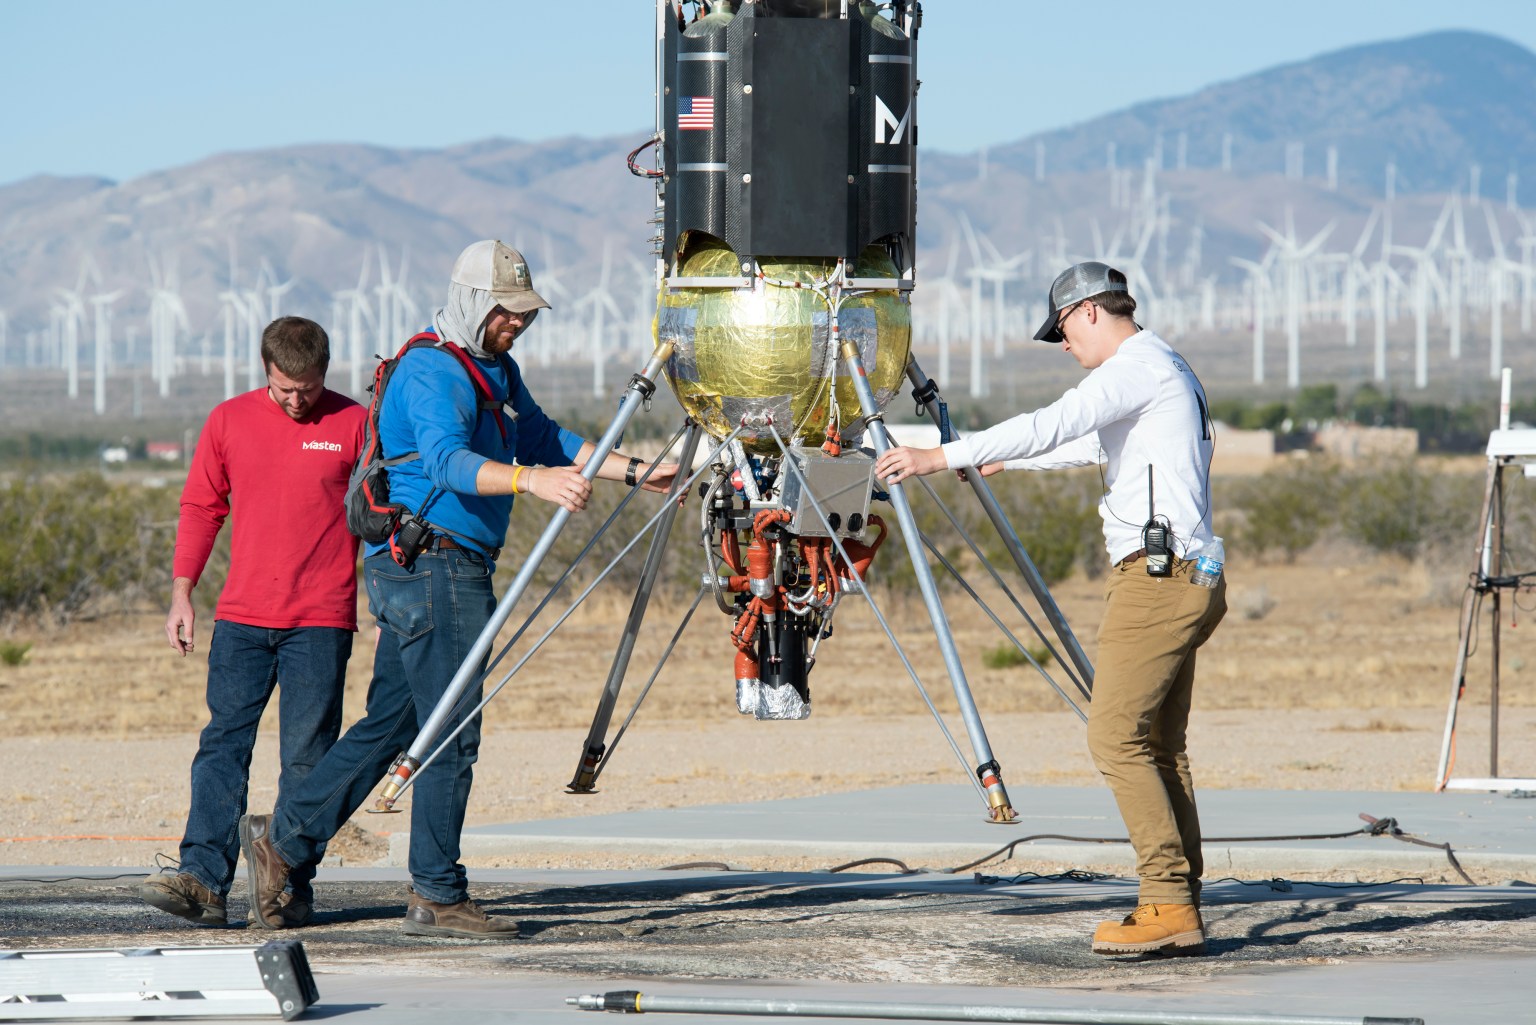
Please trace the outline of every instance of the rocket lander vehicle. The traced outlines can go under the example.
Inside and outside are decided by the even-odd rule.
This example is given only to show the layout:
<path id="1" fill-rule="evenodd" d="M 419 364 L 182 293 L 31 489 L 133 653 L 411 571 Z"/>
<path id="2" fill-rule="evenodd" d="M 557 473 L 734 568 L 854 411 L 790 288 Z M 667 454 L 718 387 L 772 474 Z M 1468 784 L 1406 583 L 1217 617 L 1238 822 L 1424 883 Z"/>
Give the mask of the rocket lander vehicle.
<path id="1" fill-rule="evenodd" d="M 656 0 L 656 132 L 629 157 L 629 170 L 655 182 L 658 298 L 653 356 L 631 379 L 597 453 L 610 451 L 663 372 L 688 417 L 666 451 L 686 469 L 641 533 L 651 535 L 637 591 L 569 791 L 589 794 L 628 721 L 609 743 L 608 729 L 675 522 L 691 497 L 702 557 L 700 590 L 641 694 L 642 701 L 694 612 L 707 597 L 730 618 L 737 710 L 761 719 L 798 719 L 810 715 L 810 673 L 842 599 L 863 595 L 919 690 L 928 695 L 863 580 L 889 529 L 871 503 L 888 501 L 917 580 L 973 751 L 970 761 L 939 722 L 996 823 L 1016 818 L 969 686 L 924 545 L 980 604 L 977 594 L 918 530 L 904 486 L 874 479 L 874 457 L 891 445 L 882 412 L 905 383 L 947 441 L 951 434 L 943 399 L 911 356 L 911 292 L 915 286 L 918 0 L 713 0 Z M 374 810 L 387 812 L 434 752 L 435 742 L 554 596 L 563 576 L 483 672 L 480 665 L 570 516 L 558 508 L 436 709 L 390 773 Z M 985 480 L 971 473 L 969 484 L 1055 635 L 1054 644 L 972 542 L 972 549 L 1086 700 L 1093 670 Z M 639 533 L 480 702 L 489 701 L 640 539 Z M 1036 664 L 1053 688 L 1084 718 L 1080 706 Z M 988 616 L 1028 655 L 1025 647 L 984 603 Z M 635 158 L 649 147 L 656 166 L 643 170 Z M 582 471 L 595 478 L 599 454 Z"/>

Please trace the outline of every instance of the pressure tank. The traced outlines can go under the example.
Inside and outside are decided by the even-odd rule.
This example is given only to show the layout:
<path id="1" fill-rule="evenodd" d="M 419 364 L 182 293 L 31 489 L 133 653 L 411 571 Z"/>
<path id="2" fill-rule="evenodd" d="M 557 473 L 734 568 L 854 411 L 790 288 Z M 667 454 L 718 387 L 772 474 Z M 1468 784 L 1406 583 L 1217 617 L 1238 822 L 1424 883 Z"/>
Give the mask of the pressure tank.
<path id="1" fill-rule="evenodd" d="M 828 306 L 814 291 L 803 286 L 825 278 L 836 262 L 829 259 L 760 258 L 762 277 L 753 288 L 693 287 L 661 290 L 655 327 L 657 342 L 671 342 L 674 350 L 666 368 L 669 382 L 685 411 L 715 437 L 722 437 L 745 421 L 750 425 L 741 439 L 749 452 L 774 453 L 777 449 L 767 419 L 788 444 L 821 444 L 835 407 L 839 433 L 850 429 L 862 411 L 845 365 L 830 343 Z M 839 332 L 858 345 L 876 401 L 883 408 L 901 388 L 910 346 L 910 305 L 897 288 L 874 290 L 844 301 L 839 311 Z M 709 241 L 691 248 L 682 264 L 685 279 L 741 279 L 738 256 L 721 242 Z M 871 245 L 851 268 L 854 277 L 893 280 L 897 268 L 884 249 Z"/>

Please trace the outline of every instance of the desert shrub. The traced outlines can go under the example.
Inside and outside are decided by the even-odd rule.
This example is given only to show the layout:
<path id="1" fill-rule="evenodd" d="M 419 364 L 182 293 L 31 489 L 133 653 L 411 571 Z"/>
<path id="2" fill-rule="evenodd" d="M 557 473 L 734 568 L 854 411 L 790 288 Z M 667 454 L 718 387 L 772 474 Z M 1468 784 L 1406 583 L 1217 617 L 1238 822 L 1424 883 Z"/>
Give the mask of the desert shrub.
<path id="1" fill-rule="evenodd" d="M 1013 644 L 1002 644 L 987 650 L 984 654 L 984 662 L 987 667 L 993 669 L 1006 669 L 1029 664 L 1030 657 L 1043 667 L 1049 664 L 1051 657 L 1050 651 L 1043 646 L 1027 646 L 1028 657 Z"/>
<path id="2" fill-rule="evenodd" d="M 1412 459 L 1387 462 L 1351 473 L 1343 484 L 1341 495 L 1341 523 L 1345 537 L 1373 551 L 1413 557 L 1427 548 L 1445 545 L 1474 530 L 1479 506 L 1477 495 L 1481 482 L 1467 475 L 1437 472 L 1433 466 Z"/>
<path id="3" fill-rule="evenodd" d="M 96 472 L 67 477 L 20 479 L 1 486 L 0 533 L 8 541 L 0 560 L 0 607 L 10 617 L 44 613 L 64 622 L 106 598 L 132 598 L 148 589 L 168 589 L 171 564 L 170 538 L 174 525 L 174 495 L 164 490 L 109 483 Z"/>
<path id="4" fill-rule="evenodd" d="M 24 664 L 27 655 L 32 647 L 31 643 L 7 641 L 0 641 L 0 664 L 11 667 L 15 667 Z"/>
<path id="5" fill-rule="evenodd" d="M 1257 477 L 1235 481 L 1230 485 L 1226 499 L 1241 515 L 1241 524 L 1236 531 L 1236 538 L 1242 550 L 1260 557 L 1279 550 L 1289 562 L 1313 544 L 1337 521 L 1340 471 L 1332 464 L 1318 459 L 1278 465 Z"/>
<path id="6" fill-rule="evenodd" d="M 1102 528 L 1096 505 L 1102 495 L 1102 485 L 1095 471 L 1079 472 L 1014 472 L 994 475 L 989 480 L 1008 519 L 1048 586 L 1067 578 L 1077 564 L 1101 570 L 1107 560 L 1102 544 Z M 1012 567 L 1012 558 L 978 508 L 978 536 L 984 538 L 988 558 L 1001 567 Z"/>

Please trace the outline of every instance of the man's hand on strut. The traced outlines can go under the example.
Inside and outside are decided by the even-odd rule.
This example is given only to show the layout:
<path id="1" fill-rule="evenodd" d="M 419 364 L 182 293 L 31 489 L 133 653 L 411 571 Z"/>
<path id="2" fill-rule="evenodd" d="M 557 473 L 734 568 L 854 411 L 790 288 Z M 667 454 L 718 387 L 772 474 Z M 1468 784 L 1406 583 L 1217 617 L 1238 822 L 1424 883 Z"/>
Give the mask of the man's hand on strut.
<path id="1" fill-rule="evenodd" d="M 664 493 L 668 491 L 681 468 L 675 463 L 656 464 L 649 478 L 642 486 L 644 490 L 660 493 Z M 644 464 L 636 469 L 636 479 L 644 477 L 649 467 Z"/>
<path id="2" fill-rule="evenodd" d="M 554 467 L 542 466 L 531 469 L 526 479 L 528 492 L 538 498 L 558 505 L 572 513 L 584 510 L 591 493 L 591 483 L 574 467 Z"/>
<path id="3" fill-rule="evenodd" d="M 878 477 L 890 483 L 898 483 L 912 476 L 925 476 L 947 468 L 947 461 L 941 448 L 920 449 L 902 446 L 887 450 L 876 461 L 875 470 Z"/>
<path id="4" fill-rule="evenodd" d="M 1004 462 L 998 461 L 985 464 L 978 468 L 980 478 L 986 478 L 1006 469 Z M 969 482 L 970 479 L 968 475 L 973 469 L 962 468 L 955 471 L 956 479 L 962 482 Z"/>
<path id="5" fill-rule="evenodd" d="M 184 657 L 194 651 L 194 634 L 195 614 L 190 597 L 192 586 L 191 579 L 180 577 L 173 580 L 173 592 L 169 611 L 165 625 L 166 635 L 172 649 Z"/>

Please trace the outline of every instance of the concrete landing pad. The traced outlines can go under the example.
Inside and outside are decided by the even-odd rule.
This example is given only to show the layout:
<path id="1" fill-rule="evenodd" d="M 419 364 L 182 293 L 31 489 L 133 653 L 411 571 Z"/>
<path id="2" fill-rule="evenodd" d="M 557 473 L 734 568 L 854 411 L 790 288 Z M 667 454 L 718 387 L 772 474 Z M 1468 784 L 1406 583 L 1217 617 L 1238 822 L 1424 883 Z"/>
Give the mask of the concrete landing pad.
<path id="1" fill-rule="evenodd" d="M 1034 833 L 1115 838 L 1122 828 L 1107 791 L 1088 788 L 1015 789 L 1024 819 L 1004 827 L 985 823 L 977 794 L 963 786 L 919 786 L 841 795 L 480 827 L 466 835 L 466 854 L 572 851 L 569 869 L 470 868 L 471 894 L 491 916 L 518 923 L 516 937 L 499 943 L 413 937 L 402 932 L 409 877 L 403 868 L 322 867 L 312 926 L 282 934 L 247 928 L 243 872 L 229 897 L 229 928 L 197 927 L 141 904 L 124 869 L 0 866 L 0 947 L 71 949 L 255 944 L 277 936 L 303 940 L 321 997 L 304 1019 L 391 1025 L 439 1019 L 493 1023 L 600 1023 L 606 1016 L 565 1006 L 566 997 L 620 990 L 679 996 L 982 1005 L 1174 1014 L 1305 1015 L 1349 1019 L 1421 1017 L 1430 1024 L 1500 1025 L 1529 1019 L 1536 964 L 1536 887 L 1518 880 L 1536 880 L 1536 801 L 1482 794 L 1205 791 L 1201 807 L 1211 837 L 1286 836 L 1276 841 L 1211 841 L 1203 911 L 1209 938 L 1206 957 L 1099 957 L 1088 949 L 1095 923 L 1124 915 L 1137 901 L 1127 845 L 1031 840 L 1013 861 L 994 860 L 975 870 L 944 872 Z M 575 852 L 594 850 L 622 865 L 624 852 L 666 856 L 664 863 L 817 856 L 826 867 L 864 858 L 894 858 L 922 871 L 909 874 L 882 863 L 842 872 L 656 868 L 581 870 Z M 1377 835 L 1324 840 L 1294 837 L 1356 830 L 1360 813 L 1393 818 L 1412 836 L 1451 848 L 1482 886 L 1461 885 L 1444 852 Z M 652 1014 L 658 1025 L 716 1025 L 749 1020 L 740 1016 Z M 1060 872 L 1117 860 L 1113 877 Z"/>
<path id="2" fill-rule="evenodd" d="M 1045 834 L 1017 848 L 1015 858 L 1070 867 L 1093 865 L 1129 872 L 1133 861 L 1128 843 L 1100 844 L 1064 840 L 1059 837 L 1120 838 L 1125 830 L 1106 788 L 1016 787 L 1013 796 L 1020 819 L 1004 826 L 987 822 L 978 793 L 962 785 L 925 785 L 793 799 L 709 805 L 475 827 L 464 832 L 465 856 L 504 856 L 590 852 L 719 860 L 788 857 L 824 859 L 828 865 L 867 858 L 892 858 L 914 867 L 949 868 L 982 858 L 1018 838 Z M 1460 882 L 1444 851 L 1382 836 L 1306 840 L 1316 835 L 1348 833 L 1366 826 L 1360 815 L 1395 819 L 1400 831 L 1436 845 L 1449 843 L 1458 861 L 1477 883 L 1496 883 L 1510 878 L 1536 880 L 1536 800 L 1481 793 L 1252 791 L 1207 789 L 1199 792 L 1207 876 L 1279 876 L 1322 873 L 1377 878 L 1387 872 Z M 405 864 L 409 834 L 397 833 L 391 837 L 391 864 Z M 1232 841 L 1242 837 L 1281 837 L 1263 841 Z"/>

